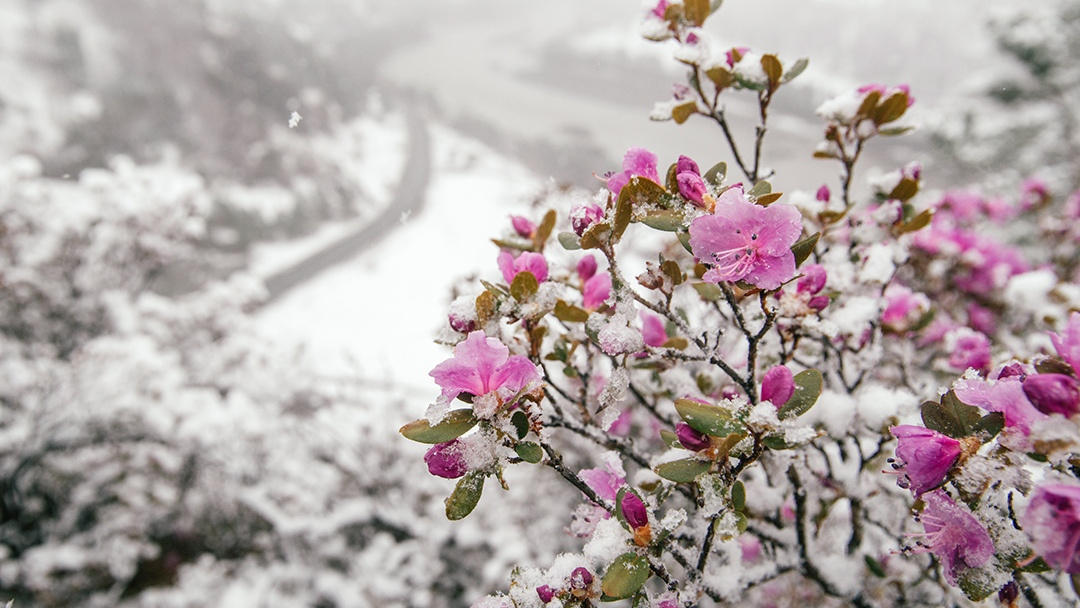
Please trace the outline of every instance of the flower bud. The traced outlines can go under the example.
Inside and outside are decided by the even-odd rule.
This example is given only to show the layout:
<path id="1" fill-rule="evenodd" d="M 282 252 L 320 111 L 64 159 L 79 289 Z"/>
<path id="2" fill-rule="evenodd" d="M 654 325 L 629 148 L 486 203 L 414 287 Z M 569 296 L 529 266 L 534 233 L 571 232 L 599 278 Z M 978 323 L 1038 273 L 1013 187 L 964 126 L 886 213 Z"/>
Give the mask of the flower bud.
<path id="1" fill-rule="evenodd" d="M 792 372 L 782 364 L 771 369 L 762 378 L 761 397 L 762 401 L 769 401 L 778 408 L 785 404 L 792 396 L 795 389 L 795 385 Z"/>
<path id="2" fill-rule="evenodd" d="M 684 423 L 678 423 L 676 427 L 676 434 L 681 445 L 688 449 L 696 452 L 704 450 L 711 446 L 711 438 L 707 435 L 701 433 Z"/>
<path id="3" fill-rule="evenodd" d="M 798 280 L 796 289 L 797 293 L 803 293 L 816 294 L 823 289 L 827 279 L 827 274 L 825 268 L 818 264 L 809 264 L 802 268 L 804 276 Z"/>
<path id="4" fill-rule="evenodd" d="M 649 524 L 648 515 L 646 507 L 642 500 L 633 492 L 627 491 L 623 496 L 621 503 L 622 513 L 628 524 L 634 529 L 641 528 Z"/>
<path id="5" fill-rule="evenodd" d="M 603 218 L 604 214 L 604 210 L 598 205 L 590 203 L 591 204 L 580 205 L 574 206 L 570 212 L 570 219 L 573 230 L 580 238 L 590 226 Z"/>
<path id="6" fill-rule="evenodd" d="M 701 175 L 699 167 L 695 161 L 684 155 L 679 156 L 676 166 L 676 175 L 688 172 L 699 176 Z"/>
<path id="7" fill-rule="evenodd" d="M 1072 377 L 1064 374 L 1048 373 L 1027 376 L 1023 383 L 1023 390 L 1029 401 L 1040 411 L 1048 415 L 1056 413 L 1069 417 L 1076 413 L 1080 408 L 1080 384 Z"/>
<path id="8" fill-rule="evenodd" d="M 451 441 L 437 444 L 428 450 L 424 456 L 424 460 L 428 467 L 429 472 L 433 475 L 449 479 L 454 479 L 464 476 L 468 469 L 462 449 L 464 445 L 460 440 L 456 439 Z"/>
<path id="9" fill-rule="evenodd" d="M 825 203 L 829 202 L 831 197 L 831 192 L 827 185 L 823 184 L 817 191 L 815 197 L 817 201 Z"/>
<path id="10" fill-rule="evenodd" d="M 550 602 L 554 598 L 556 591 L 546 584 L 537 588 L 536 591 L 541 601 L 546 604 Z"/>
<path id="11" fill-rule="evenodd" d="M 1019 596 L 1019 588 L 1016 582 L 1011 580 L 999 589 L 998 596 L 999 602 L 1004 606 L 1014 606 Z"/>
<path id="12" fill-rule="evenodd" d="M 700 207 L 705 205 L 704 200 L 708 192 L 704 182 L 700 176 L 692 172 L 678 173 L 676 178 L 679 191 L 682 196 Z"/>
<path id="13" fill-rule="evenodd" d="M 998 373 L 997 379 L 1000 380 L 1012 377 L 1019 377 L 1022 381 L 1026 375 L 1024 368 L 1019 362 L 1013 362 L 1003 367 Z"/>
<path id="14" fill-rule="evenodd" d="M 598 265 L 595 259 L 592 255 L 587 255 L 579 261 L 576 267 L 577 272 L 581 281 L 586 282 L 596 274 L 598 267 Z"/>
<path id="15" fill-rule="evenodd" d="M 536 229 L 536 225 L 525 217 L 519 216 L 511 216 L 511 223 L 516 233 L 520 236 L 526 238 L 531 239 L 535 233 Z"/>
<path id="16" fill-rule="evenodd" d="M 818 295 L 811 298 L 807 304 L 809 308 L 810 308 L 816 311 L 820 311 L 827 307 L 831 300 L 828 296 L 822 296 Z"/>
<path id="17" fill-rule="evenodd" d="M 570 585 L 571 593 L 577 597 L 583 597 L 588 595 L 588 591 L 594 581 L 593 574 L 586 568 L 582 567 L 578 567 L 571 573 L 570 580 Z"/>

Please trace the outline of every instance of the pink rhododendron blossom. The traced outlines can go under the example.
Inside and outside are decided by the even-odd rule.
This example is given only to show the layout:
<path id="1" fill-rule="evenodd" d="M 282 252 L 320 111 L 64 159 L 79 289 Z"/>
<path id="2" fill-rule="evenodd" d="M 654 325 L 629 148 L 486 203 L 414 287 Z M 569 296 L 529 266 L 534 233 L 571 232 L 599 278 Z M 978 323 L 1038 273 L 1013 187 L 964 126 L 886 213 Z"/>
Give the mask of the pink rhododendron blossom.
<path id="1" fill-rule="evenodd" d="M 924 540 L 918 543 L 920 548 L 913 552 L 932 552 L 941 561 L 946 581 L 951 585 L 956 585 L 958 577 L 964 570 L 981 567 L 989 561 L 995 551 L 993 542 L 983 525 L 965 508 L 957 504 L 948 494 L 941 490 L 923 494 L 922 498 L 926 505 L 919 517 L 925 529 Z"/>
<path id="2" fill-rule="evenodd" d="M 1024 393 L 1035 408 L 1045 414 L 1061 414 L 1066 417 L 1070 417 L 1080 411 L 1080 385 L 1075 378 L 1064 374 L 1052 373 L 1045 373 L 1026 376 L 1021 383 Z"/>
<path id="3" fill-rule="evenodd" d="M 804 276 L 796 282 L 796 291 L 799 293 L 818 294 L 824 287 L 827 280 L 827 273 L 824 267 L 818 264 L 808 264 L 801 269 Z"/>
<path id="4" fill-rule="evenodd" d="M 1020 205 L 1025 211 L 1044 204 L 1049 199 L 1050 195 L 1048 187 L 1044 181 L 1037 178 L 1027 178 L 1023 183 L 1021 188 L 1022 192 L 1020 201 Z"/>
<path id="5" fill-rule="evenodd" d="M 641 177 L 659 183 L 659 177 L 657 171 L 657 158 L 655 154 L 643 148 L 633 147 L 628 150 L 623 161 L 623 171 L 611 175 L 607 181 L 607 186 L 610 191 L 617 196 L 623 187 L 634 177 Z"/>
<path id="6" fill-rule="evenodd" d="M 518 273 L 525 271 L 532 273 L 538 282 L 544 282 L 548 276 L 548 263 L 542 254 L 527 251 L 523 252 L 515 258 L 509 251 L 502 250 L 497 259 L 498 265 L 505 281 L 510 284 Z"/>
<path id="7" fill-rule="evenodd" d="M 903 333 L 915 326 L 918 322 L 930 309 L 930 301 L 924 294 L 916 293 L 902 285 L 892 283 L 885 289 L 884 296 L 886 303 L 881 318 L 883 326 L 897 333 Z"/>
<path id="8" fill-rule="evenodd" d="M 524 217 L 515 215 L 511 217 L 512 227 L 519 236 L 531 239 L 535 233 L 536 229 L 536 224 Z"/>
<path id="9" fill-rule="evenodd" d="M 578 475 L 600 498 L 614 502 L 619 489 L 626 484 L 625 471 L 617 455 L 609 453 L 604 458 L 604 468 L 598 468 L 581 470 Z"/>
<path id="10" fill-rule="evenodd" d="M 1048 416 L 1034 407 L 1026 396 L 1022 386 L 1021 376 L 1000 376 L 997 381 L 974 380 L 963 379 L 956 382 L 953 386 L 956 395 L 963 403 L 979 407 L 992 412 L 1001 412 L 1005 418 L 1005 428 L 1023 436 L 1030 434 L 1032 426 L 1038 420 L 1046 419 Z"/>
<path id="11" fill-rule="evenodd" d="M 689 227 L 691 248 L 695 256 L 710 267 L 702 278 L 708 282 L 733 281 L 743 280 L 764 290 L 775 290 L 795 274 L 796 267 L 793 253 L 790 248 L 798 239 L 802 231 L 801 214 L 794 206 L 776 203 L 766 208 L 749 202 L 739 189 L 732 188 L 720 196 L 714 213 L 696 218 Z"/>
<path id="12" fill-rule="evenodd" d="M 468 471 L 466 460 L 463 451 L 464 443 L 456 439 L 451 441 L 437 444 L 430 448 L 424 455 L 424 460 L 427 465 L 429 472 L 433 475 L 449 479 L 454 479 L 464 476 Z"/>
<path id="13" fill-rule="evenodd" d="M 950 366 L 958 370 L 974 369 L 985 372 L 989 368 L 991 361 L 990 341 L 985 335 L 970 328 L 962 327 L 949 332 L 945 337 L 947 348 L 951 352 L 948 361 Z"/>
<path id="14" fill-rule="evenodd" d="M 657 348 L 662 346 L 669 340 L 663 320 L 658 316 L 643 310 L 639 313 L 642 323 L 642 336 L 646 345 Z"/>
<path id="15" fill-rule="evenodd" d="M 586 282 L 596 274 L 598 267 L 595 257 L 590 254 L 585 256 L 577 263 L 576 268 L 579 278 L 583 284 Z"/>
<path id="16" fill-rule="evenodd" d="M 1036 488 L 1022 518 L 1023 529 L 1031 539 L 1035 550 L 1052 568 L 1072 574 L 1080 573 L 1080 486 L 1071 484 L 1047 483 Z"/>
<path id="17" fill-rule="evenodd" d="M 586 281 L 583 290 L 583 307 L 587 310 L 594 311 L 600 308 L 611 295 L 612 281 L 610 274 L 606 272 L 602 272 L 592 277 Z"/>
<path id="18" fill-rule="evenodd" d="M 510 356 L 508 347 L 495 338 L 487 337 L 483 331 L 473 331 L 460 343 L 455 346 L 453 357 L 437 365 L 429 374 L 442 389 L 442 396 L 451 400 L 462 394 L 478 397 L 495 392 L 501 400 L 510 397 L 540 380 L 540 375 L 536 366 L 527 357 L 519 355 Z"/>
<path id="19" fill-rule="evenodd" d="M 1067 324 L 1063 333 L 1059 334 L 1051 332 L 1049 333 L 1051 341 L 1059 356 L 1063 359 L 1078 373 L 1080 373 L 1080 313 L 1074 311 L 1070 316 Z"/>
<path id="20" fill-rule="evenodd" d="M 959 441 L 933 430 L 913 425 L 890 426 L 890 431 L 897 440 L 896 454 L 897 462 L 892 465 L 899 475 L 898 482 L 900 486 L 911 490 L 916 497 L 936 488 L 943 484 L 949 471 L 956 462 L 961 453 L 961 445 Z"/>
<path id="21" fill-rule="evenodd" d="M 595 223 L 601 221 L 604 216 L 604 209 L 595 203 L 588 203 L 572 207 L 569 214 L 572 228 L 576 235 L 580 237 Z"/>
<path id="22" fill-rule="evenodd" d="M 649 525 L 648 512 L 644 503 L 635 493 L 627 491 L 623 496 L 621 504 L 622 515 L 633 530 Z"/>
<path id="23" fill-rule="evenodd" d="M 786 366 L 780 365 L 771 369 L 763 375 L 760 395 L 763 401 L 768 401 L 778 408 L 787 403 L 796 390 L 792 372 Z"/>
<path id="24" fill-rule="evenodd" d="M 831 200 L 831 194 L 830 190 L 827 185 L 823 184 L 816 192 L 815 199 L 820 202 L 827 203 Z"/>
<path id="25" fill-rule="evenodd" d="M 681 445 L 689 450 L 697 452 L 707 449 L 712 445 L 711 438 L 707 435 L 696 430 L 684 423 L 681 422 L 676 425 L 676 435 Z"/>
<path id="26" fill-rule="evenodd" d="M 972 328 L 984 334 L 991 335 L 997 330 L 997 318 L 994 312 L 973 302 L 968 304 L 966 310 L 968 317 L 968 325 Z"/>

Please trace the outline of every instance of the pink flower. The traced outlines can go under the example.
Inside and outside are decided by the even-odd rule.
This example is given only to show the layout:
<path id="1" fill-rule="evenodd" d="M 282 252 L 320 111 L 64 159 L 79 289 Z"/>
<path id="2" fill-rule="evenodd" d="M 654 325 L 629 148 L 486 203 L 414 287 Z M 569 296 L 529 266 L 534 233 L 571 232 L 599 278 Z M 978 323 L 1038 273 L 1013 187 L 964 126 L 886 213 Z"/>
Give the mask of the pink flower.
<path id="1" fill-rule="evenodd" d="M 910 489 L 916 497 L 936 488 L 943 484 L 949 472 L 961 454 L 961 446 L 959 441 L 927 428 L 911 425 L 891 426 L 890 431 L 898 441 L 896 451 L 897 463 L 892 464 L 899 474 L 898 483 L 901 487 Z"/>
<path id="2" fill-rule="evenodd" d="M 793 253 L 790 248 L 802 233 L 801 215 L 795 207 L 783 204 L 774 204 L 766 208 L 749 202 L 739 188 L 731 188 L 719 197 L 714 214 L 698 217 L 691 223 L 689 231 L 692 251 L 703 262 L 711 266 L 702 278 L 708 282 L 733 281 L 743 280 L 764 290 L 775 290 L 795 274 L 796 267 Z"/>
<path id="3" fill-rule="evenodd" d="M 738 541 L 740 546 L 741 558 L 743 562 L 755 562 L 762 556 L 762 545 L 760 539 L 752 534 L 743 534 L 739 536 Z"/>
<path id="4" fill-rule="evenodd" d="M 1051 567 L 1073 574 L 1080 573 L 1080 486 L 1068 484 L 1047 484 L 1037 487 L 1021 520 L 1024 530 L 1032 540 L 1033 547 Z"/>
<path id="5" fill-rule="evenodd" d="M 519 236 L 530 239 L 534 236 L 536 229 L 536 225 L 531 221 L 524 217 L 514 215 L 516 216 L 511 216 L 511 222 L 515 231 Z"/>
<path id="6" fill-rule="evenodd" d="M 985 372 L 989 369 L 991 361 L 990 343 L 988 338 L 982 333 L 966 327 L 962 327 L 949 332 L 946 336 L 947 349 L 951 351 L 948 362 L 950 366 L 958 370 L 974 369 L 981 372 Z"/>
<path id="7" fill-rule="evenodd" d="M 646 345 L 658 348 L 662 346 L 669 340 L 663 320 L 658 316 L 643 310 L 639 313 L 642 323 L 642 336 Z"/>
<path id="8" fill-rule="evenodd" d="M 611 295 L 612 282 L 610 274 L 606 272 L 602 272 L 592 277 L 585 282 L 583 289 L 583 307 L 587 310 L 594 311 L 600 308 Z"/>
<path id="9" fill-rule="evenodd" d="M 824 267 L 818 264 L 807 264 L 802 269 L 803 277 L 798 280 L 796 284 L 796 289 L 797 293 L 816 294 L 820 292 L 824 287 L 827 280 L 827 273 Z"/>
<path id="10" fill-rule="evenodd" d="M 429 374 L 442 389 L 442 395 L 451 400 L 463 394 L 479 397 L 494 392 L 502 399 L 509 398 L 540 380 L 540 375 L 536 367 L 527 357 L 519 355 L 510 356 L 508 347 L 495 338 L 486 337 L 483 331 L 472 331 L 462 343 L 455 345 L 453 357 L 437 365 Z"/>
<path id="11" fill-rule="evenodd" d="M 1050 373 L 1025 376 L 1021 384 L 1025 395 L 1036 409 L 1045 414 L 1061 414 L 1066 417 L 1070 417 L 1080 411 L 1080 384 L 1072 377 L 1064 374 Z"/>
<path id="12" fill-rule="evenodd" d="M 1022 208 L 1026 210 L 1031 209 L 1044 203 L 1049 199 L 1050 194 L 1046 183 L 1038 178 L 1027 178 L 1022 185 L 1022 191 L 1020 204 Z"/>
<path id="13" fill-rule="evenodd" d="M 623 516 L 632 529 L 637 529 L 649 525 L 648 513 L 645 505 L 639 497 L 633 492 L 627 491 L 623 496 L 621 506 Z"/>
<path id="14" fill-rule="evenodd" d="M 925 528 L 924 540 L 918 543 L 920 548 L 912 552 L 931 552 L 936 555 L 943 565 L 945 580 L 952 585 L 956 585 L 958 575 L 967 569 L 980 567 L 987 563 L 993 555 L 995 550 L 992 540 L 983 525 L 968 511 L 956 503 L 943 491 L 939 490 L 925 494 L 922 498 L 926 505 L 919 517 Z"/>
<path id="15" fill-rule="evenodd" d="M 594 257 L 590 254 L 585 256 L 577 263 L 576 270 L 582 283 L 586 282 L 596 274 L 598 266 Z"/>
<path id="16" fill-rule="evenodd" d="M 968 326 L 984 334 L 992 334 L 996 331 L 997 321 L 996 316 L 994 312 L 976 303 L 972 302 L 967 305 Z"/>
<path id="17" fill-rule="evenodd" d="M 605 462 L 603 468 L 586 469 L 579 472 L 579 476 L 600 498 L 614 502 L 621 487 L 626 484 L 625 471 L 617 455 L 609 453 L 604 458 Z"/>
<path id="18" fill-rule="evenodd" d="M 734 67 L 734 64 L 741 60 L 743 55 L 750 51 L 749 47 L 742 46 L 740 47 L 734 47 L 725 52 L 727 65 L 731 68 Z"/>
<path id="19" fill-rule="evenodd" d="M 571 208 L 569 215 L 573 231 L 580 237 L 595 223 L 603 219 L 605 210 L 595 203 L 589 203 L 582 205 L 577 205 Z"/>
<path id="20" fill-rule="evenodd" d="M 770 369 L 762 378 L 761 393 L 761 400 L 770 402 L 779 409 L 794 395 L 795 385 L 792 372 L 786 366 L 780 365 Z"/>
<path id="21" fill-rule="evenodd" d="M 930 301 L 924 294 L 916 293 L 904 286 L 895 283 L 889 285 L 884 292 L 886 303 L 881 319 L 883 326 L 897 333 L 904 333 L 916 324 L 930 308 Z"/>
<path id="22" fill-rule="evenodd" d="M 497 258 L 497 262 L 504 279 L 508 284 L 512 282 L 514 278 L 518 273 L 526 271 L 532 273 L 538 282 L 544 282 L 548 276 L 548 268 L 546 260 L 542 254 L 526 251 L 515 258 L 509 251 L 502 250 Z"/>
<path id="23" fill-rule="evenodd" d="M 643 148 L 631 147 L 625 155 L 623 162 L 623 171 L 610 176 L 607 181 L 607 186 L 610 191 L 617 196 L 623 187 L 634 177 L 643 177 L 659 184 L 659 177 L 657 171 L 657 158 L 655 154 Z"/>
<path id="24" fill-rule="evenodd" d="M 1074 311 L 1070 316 L 1064 332 L 1060 334 L 1049 332 L 1050 338 L 1055 349 L 1061 358 L 1065 360 L 1077 373 L 1080 373 L 1080 313 Z"/>
<path id="25" fill-rule="evenodd" d="M 831 192 L 827 185 L 823 184 L 817 191 L 815 197 L 817 201 L 825 203 L 829 203 L 831 196 Z"/>
<path id="26" fill-rule="evenodd" d="M 954 384 L 955 395 L 964 403 L 976 406 L 992 412 L 1002 412 L 1005 418 L 1005 428 L 1025 436 L 1030 434 L 1032 426 L 1038 420 L 1046 419 L 1048 416 L 1034 407 L 1025 395 L 1020 376 L 1013 375 L 1007 376 L 999 375 L 999 379 L 992 382 L 981 380 L 960 380 Z"/>
<path id="27" fill-rule="evenodd" d="M 711 438 L 707 435 L 696 430 L 684 423 L 681 422 L 676 425 L 676 435 L 681 445 L 687 449 L 692 451 L 699 452 L 708 448 L 712 445 Z"/>
<path id="28" fill-rule="evenodd" d="M 442 478 L 455 479 L 464 476 L 468 471 L 467 465 L 462 449 L 464 445 L 460 440 L 456 439 L 451 441 L 437 444 L 430 448 L 424 455 L 424 460 L 431 474 Z"/>

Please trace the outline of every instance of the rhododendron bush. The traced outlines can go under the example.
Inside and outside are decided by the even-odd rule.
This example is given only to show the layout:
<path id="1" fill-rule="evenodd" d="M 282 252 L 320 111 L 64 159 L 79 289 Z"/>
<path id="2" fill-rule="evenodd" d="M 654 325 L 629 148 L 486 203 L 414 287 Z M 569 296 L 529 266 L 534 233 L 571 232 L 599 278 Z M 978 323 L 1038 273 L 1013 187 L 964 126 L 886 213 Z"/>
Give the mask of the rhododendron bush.
<path id="1" fill-rule="evenodd" d="M 510 467 L 542 467 L 580 492 L 580 505 L 560 516 L 580 547 L 547 563 L 522 563 L 511 572 L 506 592 L 476 600 L 477 607 L 587 606 L 609 601 L 659 608 L 704 605 L 952 605 L 998 597 L 1003 604 L 1066 605 L 1075 601 L 1072 576 L 1080 574 L 1080 296 L 1073 258 L 1078 239 L 1069 219 L 1080 193 L 1065 197 L 1031 181 L 1012 199 L 964 191 L 921 193 L 923 169 L 914 161 L 863 186 L 857 168 L 865 150 L 911 129 L 904 119 L 916 98 L 906 85 L 871 84 L 839 95 L 817 108 L 825 127 L 816 151 L 823 184 L 815 194 L 774 192 L 766 166 L 769 105 L 808 64 L 748 47 L 722 48 L 702 27 L 720 2 L 660 0 L 644 17 L 645 37 L 669 45 L 689 75 L 672 100 L 658 104 L 652 117 L 700 127 L 686 136 L 721 137 L 731 154 L 722 159 L 658 158 L 644 147 L 631 148 L 593 196 L 581 194 L 572 206 L 509 220 L 485 279 L 452 305 L 446 334 L 453 355 L 430 372 L 441 392 L 424 417 L 401 428 L 405 437 L 431 446 L 424 459 L 431 474 L 447 479 L 446 517 L 467 518 L 481 500 L 497 502 Z M 745 129 L 725 114 L 725 99 L 741 95 L 755 98 L 759 121 Z M 538 491 L 532 509 L 547 516 L 552 507 Z"/>

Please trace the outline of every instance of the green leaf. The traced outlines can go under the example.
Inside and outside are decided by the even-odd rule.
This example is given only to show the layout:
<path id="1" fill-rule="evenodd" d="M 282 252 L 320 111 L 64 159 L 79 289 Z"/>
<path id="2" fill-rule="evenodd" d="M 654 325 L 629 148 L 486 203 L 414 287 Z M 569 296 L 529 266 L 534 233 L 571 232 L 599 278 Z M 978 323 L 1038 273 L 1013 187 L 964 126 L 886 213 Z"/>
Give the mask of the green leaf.
<path id="1" fill-rule="evenodd" d="M 957 577 L 957 585 L 969 600 L 976 602 L 981 602 L 998 590 L 998 586 L 993 583 L 992 577 L 986 576 L 983 572 L 978 569 L 970 568 L 963 568 Z"/>
<path id="2" fill-rule="evenodd" d="M 762 444 L 770 450 L 779 451 L 792 449 L 799 446 L 798 444 L 788 443 L 783 433 L 778 435 L 771 435 L 767 436 L 762 439 Z"/>
<path id="3" fill-rule="evenodd" d="M 1048 358 L 1040 361 L 1035 364 L 1036 371 L 1040 374 L 1061 374 L 1076 377 L 1076 372 L 1069 364 L 1062 360 L 1057 358 Z"/>
<path id="4" fill-rule="evenodd" d="M 893 127 L 883 128 L 878 130 L 878 134 L 884 136 L 896 136 L 908 133 L 915 128 L 912 126 L 904 126 L 900 127 Z"/>
<path id="5" fill-rule="evenodd" d="M 885 578 L 887 574 L 882 564 L 870 555 L 864 555 L 864 560 L 871 573 L 880 578 Z"/>
<path id="6" fill-rule="evenodd" d="M 710 13 L 710 5 L 709 0 L 684 0 L 684 9 L 687 20 L 697 26 L 701 26 Z"/>
<path id="7" fill-rule="evenodd" d="M 416 420 L 401 427 L 399 431 L 402 435 L 409 439 L 420 443 L 433 444 L 448 442 L 461 436 L 475 426 L 478 421 L 474 416 L 471 409 L 457 409 L 449 412 L 440 422 L 433 426 L 425 419 Z"/>
<path id="8" fill-rule="evenodd" d="M 557 237 L 560 244 L 565 250 L 577 250 L 581 249 L 581 243 L 579 237 L 574 232 L 564 231 L 559 233 Z"/>
<path id="9" fill-rule="evenodd" d="M 818 232 L 805 238 L 801 239 L 792 245 L 791 248 L 795 258 L 796 267 L 800 266 L 809 258 L 816 248 L 821 233 Z"/>
<path id="10" fill-rule="evenodd" d="M 874 109 L 869 117 L 878 125 L 885 124 L 897 120 L 906 112 L 908 105 L 908 97 L 906 93 L 899 91 L 888 98 Z"/>
<path id="11" fill-rule="evenodd" d="M 535 276 L 529 271 L 520 271 L 514 278 L 511 284 L 511 293 L 514 298 L 519 301 L 525 301 L 537 292 L 539 284 Z"/>
<path id="12" fill-rule="evenodd" d="M 910 178 L 904 177 L 898 183 L 888 195 L 888 198 L 898 200 L 902 202 L 909 200 L 917 194 L 919 190 L 919 182 Z"/>
<path id="13" fill-rule="evenodd" d="M 823 385 L 823 377 L 820 371 L 813 369 L 808 369 L 794 375 L 795 390 L 792 396 L 780 409 L 777 414 L 781 420 L 802 415 L 810 409 L 817 401 L 822 391 Z"/>
<path id="14" fill-rule="evenodd" d="M 910 220 L 902 224 L 897 230 L 898 234 L 903 234 L 913 232 L 921 229 L 930 224 L 934 213 L 929 209 L 925 209 Z"/>
<path id="15" fill-rule="evenodd" d="M 530 427 L 528 416 L 521 410 L 515 412 L 511 418 L 511 422 L 515 429 L 516 433 L 518 439 L 522 439 L 528 434 Z"/>
<path id="16" fill-rule="evenodd" d="M 693 114 L 697 113 L 697 105 L 695 101 L 690 101 L 677 105 L 672 108 L 672 117 L 677 124 L 684 124 Z"/>
<path id="17" fill-rule="evenodd" d="M 662 231 L 675 232 L 683 227 L 683 217 L 681 213 L 671 210 L 658 210 L 647 213 L 641 222 L 654 229 Z"/>
<path id="18" fill-rule="evenodd" d="M 449 520 L 454 521 L 462 519 L 471 513 L 475 508 L 480 500 L 486 475 L 478 471 L 470 471 L 457 484 L 454 491 L 445 501 L 446 515 Z"/>
<path id="19" fill-rule="evenodd" d="M 684 231 L 677 232 L 677 237 L 679 241 L 687 252 L 692 253 L 690 242 L 690 237 L 688 232 Z"/>
<path id="20" fill-rule="evenodd" d="M 555 317 L 564 322 L 586 322 L 589 316 L 588 311 L 574 305 L 569 304 L 562 300 L 558 300 L 555 305 L 554 311 Z"/>
<path id="21" fill-rule="evenodd" d="M 982 417 L 973 427 L 973 433 L 985 432 L 987 436 L 984 443 L 988 442 L 998 435 L 1004 427 L 1004 415 L 999 412 L 992 412 Z"/>
<path id="22" fill-rule="evenodd" d="M 781 80 L 782 85 L 791 81 L 802 73 L 808 65 L 808 58 L 800 58 L 786 71 L 785 71 Z"/>
<path id="23" fill-rule="evenodd" d="M 703 176 L 703 180 L 707 183 L 714 185 L 718 185 L 723 182 L 726 177 L 727 167 L 726 162 L 719 162 L 708 170 L 707 170 Z"/>
<path id="24" fill-rule="evenodd" d="M 661 271 L 671 280 L 674 285 L 678 285 L 685 281 L 686 277 L 679 265 L 675 260 L 666 260 L 661 263 Z"/>
<path id="25" fill-rule="evenodd" d="M 627 552 L 616 558 L 606 571 L 601 583 L 601 590 L 608 598 L 615 600 L 628 598 L 640 591 L 651 575 L 649 563 L 646 557 L 633 552 Z"/>
<path id="26" fill-rule="evenodd" d="M 878 91 L 871 91 L 866 96 L 857 111 L 856 116 L 869 116 L 876 106 L 881 97 L 881 93 Z"/>
<path id="27" fill-rule="evenodd" d="M 677 399 L 675 403 L 675 408 L 682 419 L 693 429 L 714 437 L 724 437 L 731 434 L 744 432 L 745 428 L 741 423 L 734 419 L 730 411 L 715 405 L 704 403 L 691 399 Z"/>
<path id="28" fill-rule="evenodd" d="M 975 425 L 979 423 L 981 419 L 979 408 L 962 403 L 955 395 L 954 391 L 949 391 L 941 399 L 941 403 L 930 401 L 924 402 L 921 408 L 921 413 L 924 424 L 927 428 L 940 432 L 950 437 L 957 439 L 969 436 L 973 433 Z"/>
<path id="29" fill-rule="evenodd" d="M 700 475 L 708 471 L 713 466 L 711 462 L 691 457 L 664 463 L 657 465 L 654 469 L 657 475 L 665 479 L 678 483 L 688 483 L 692 482 Z"/>
<path id="30" fill-rule="evenodd" d="M 527 441 L 523 441 L 516 444 L 514 448 L 517 455 L 525 461 L 534 464 L 538 463 L 542 460 L 543 452 L 541 446 L 536 443 Z"/>
<path id="31" fill-rule="evenodd" d="M 665 175 L 665 186 L 668 190 L 673 192 L 678 191 L 677 176 L 677 163 L 672 163 L 669 167 Z"/>
<path id="32" fill-rule="evenodd" d="M 683 447 L 678 439 L 676 433 L 663 429 L 659 431 L 659 433 L 662 440 L 669 448 L 683 449 Z"/>
<path id="33" fill-rule="evenodd" d="M 766 89 L 767 85 L 750 80 L 742 76 L 738 73 L 733 73 L 734 77 L 737 83 L 742 87 L 749 90 L 758 91 L 762 91 Z"/>
<path id="34" fill-rule="evenodd" d="M 783 71 L 782 64 L 776 56 L 771 54 L 766 54 L 761 57 L 760 63 L 769 80 L 770 88 L 774 89 L 780 84 Z"/>
<path id="35" fill-rule="evenodd" d="M 724 298 L 722 289 L 716 284 L 705 282 L 701 282 L 699 283 L 693 283 L 693 287 L 698 293 L 701 298 L 707 301 L 718 301 Z"/>
<path id="36" fill-rule="evenodd" d="M 731 71 L 730 71 L 724 67 L 717 66 L 709 69 L 705 72 L 706 75 L 718 90 L 732 86 L 735 82 L 735 78 Z"/>
<path id="37" fill-rule="evenodd" d="M 602 242 L 601 238 L 604 233 L 610 229 L 610 225 L 606 222 L 597 222 L 591 226 L 585 231 L 580 240 L 580 246 L 584 249 L 591 249 L 598 248 Z"/>
<path id="38" fill-rule="evenodd" d="M 510 249 L 520 251 L 533 251 L 533 244 L 528 241 L 506 240 L 505 239 L 491 238 L 491 242 L 502 249 Z"/>
<path id="39" fill-rule="evenodd" d="M 751 198 L 756 198 L 762 196 L 771 192 L 771 184 L 764 180 L 759 180 L 745 195 Z"/>
<path id="40" fill-rule="evenodd" d="M 765 207 L 773 203 L 781 197 L 783 193 L 781 192 L 771 192 L 758 197 L 757 197 L 755 201 L 756 204 Z"/>
<path id="41" fill-rule="evenodd" d="M 556 212 L 550 209 L 546 214 L 537 228 L 533 237 L 533 245 L 535 251 L 542 251 L 546 242 L 552 233 L 556 222 Z"/>
<path id="42" fill-rule="evenodd" d="M 735 511 L 744 511 L 746 506 L 746 492 L 745 485 L 740 480 L 736 480 L 731 489 L 732 506 Z"/>

